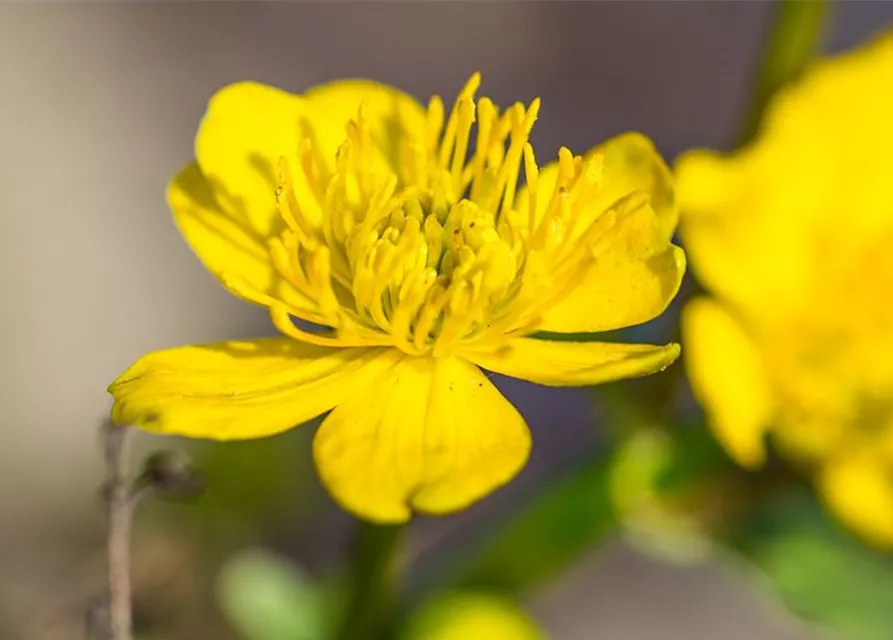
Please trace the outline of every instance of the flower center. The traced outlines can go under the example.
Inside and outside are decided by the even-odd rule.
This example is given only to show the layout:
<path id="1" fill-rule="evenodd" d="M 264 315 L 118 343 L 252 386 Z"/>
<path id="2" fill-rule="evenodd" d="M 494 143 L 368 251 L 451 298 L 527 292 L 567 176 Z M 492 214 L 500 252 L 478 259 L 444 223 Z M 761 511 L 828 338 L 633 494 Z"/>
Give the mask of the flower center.
<path id="1" fill-rule="evenodd" d="M 494 308 L 507 297 L 516 278 L 522 257 L 519 242 L 513 249 L 510 229 L 504 224 L 502 237 L 497 230 L 494 215 L 466 198 L 447 209 L 435 207 L 430 193 L 413 194 L 410 190 L 388 214 L 369 228 L 360 224 L 349 236 L 346 248 L 353 277 L 352 290 L 356 308 L 363 318 L 394 337 L 399 347 L 411 353 L 422 353 L 432 349 L 436 355 L 445 350 L 452 341 L 483 327 L 493 316 Z"/>
<path id="2" fill-rule="evenodd" d="M 538 170 L 528 138 L 539 110 L 538 99 L 527 108 L 517 103 L 501 114 L 489 99 L 473 100 L 480 80 L 477 74 L 465 85 L 445 123 L 443 104 L 437 96 L 429 103 L 424 141 L 402 130 L 396 139 L 380 140 L 370 128 L 362 105 L 356 118 L 347 124 L 347 138 L 337 152 L 334 171 L 327 173 L 308 138 L 300 143 L 301 170 L 293 173 L 283 158 L 277 199 L 286 230 L 271 242 L 271 252 L 279 273 L 318 307 L 310 314 L 287 313 L 333 327 L 341 338 L 353 336 L 362 343 L 390 344 L 412 354 L 445 355 L 456 341 L 532 330 L 544 305 L 569 286 L 582 263 L 577 225 L 585 201 L 600 181 L 601 157 L 586 162 L 562 148 L 555 184 L 546 195 L 546 207 L 537 207 Z M 522 162 L 528 187 L 527 209 L 520 214 L 515 198 Z M 274 322 L 288 334 L 295 328 L 274 308 Z M 469 154 L 473 123 L 478 122 L 473 153 Z"/>

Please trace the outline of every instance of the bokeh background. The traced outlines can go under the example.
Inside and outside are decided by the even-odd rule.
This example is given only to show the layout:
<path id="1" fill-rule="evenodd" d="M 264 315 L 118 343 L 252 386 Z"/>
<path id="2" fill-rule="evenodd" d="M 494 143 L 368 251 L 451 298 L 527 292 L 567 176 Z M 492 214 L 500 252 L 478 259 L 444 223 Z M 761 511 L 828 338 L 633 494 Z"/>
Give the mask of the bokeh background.
<path id="1" fill-rule="evenodd" d="M 103 586 L 103 518 L 97 491 L 103 475 L 96 431 L 111 405 L 104 388 L 125 367 L 149 349 L 272 333 L 265 313 L 231 297 L 206 273 L 176 232 L 163 200 L 165 183 L 192 155 L 193 135 L 208 98 L 223 84 L 247 78 L 297 91 L 338 77 L 366 77 L 393 84 L 423 99 L 435 92 L 449 100 L 474 69 L 484 73 L 483 91 L 500 104 L 541 96 L 544 105 L 532 138 L 542 159 L 563 144 L 580 151 L 620 131 L 647 132 L 668 159 L 689 146 L 730 148 L 743 115 L 771 5 L 767 2 L 665 2 L 307 3 L 113 3 L 3 4 L 0 8 L 0 395 L 0 639 L 80 638 L 86 604 Z M 341 568 L 351 524 L 318 489 L 307 447 L 312 426 L 268 441 L 232 446 L 191 446 L 209 478 L 208 491 L 193 504 L 151 506 L 140 517 L 135 540 L 138 619 L 161 639 L 237 638 L 219 613 L 217 571 L 239 549 L 261 545 L 290 557 L 310 577 Z M 824 637 L 786 615 L 755 573 L 720 555 L 674 564 L 653 558 L 619 535 L 588 550 L 574 566 L 525 593 L 525 605 L 550 636 L 559 639 L 727 639 L 803 640 Z M 607 426 L 604 408 L 587 390 L 559 390 L 512 382 L 500 386 L 528 419 L 536 439 L 532 461 L 516 482 L 458 517 L 415 520 L 410 533 L 409 561 L 413 567 L 436 567 L 447 552 L 460 552 L 527 501 L 539 486 L 598 453 Z M 836 51 L 858 43 L 893 21 L 893 3 L 848 1 L 836 5 L 823 50 Z M 137 450 L 184 445 L 145 437 L 138 440 Z M 425 570 L 410 577 L 424 589 Z"/>

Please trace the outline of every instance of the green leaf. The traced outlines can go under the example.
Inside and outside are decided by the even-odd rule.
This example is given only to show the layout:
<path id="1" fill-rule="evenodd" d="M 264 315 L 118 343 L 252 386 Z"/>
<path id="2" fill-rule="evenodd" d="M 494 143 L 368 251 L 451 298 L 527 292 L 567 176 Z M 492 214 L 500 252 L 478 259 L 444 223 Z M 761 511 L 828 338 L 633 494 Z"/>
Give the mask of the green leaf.
<path id="1" fill-rule="evenodd" d="M 867 546 L 842 529 L 823 509 L 815 495 L 805 487 L 790 492 L 762 506 L 742 533 L 738 545 L 764 573 L 785 604 L 798 616 L 836 633 L 849 640 L 889 640 L 893 635 L 893 559 Z"/>
<path id="2" fill-rule="evenodd" d="M 248 640 L 318 640 L 327 636 L 330 630 L 323 597 L 319 590 L 302 575 L 298 569 L 279 557 L 263 551 L 255 550 L 242 553 L 224 566 L 218 579 L 218 598 L 222 611 L 233 626 Z"/>

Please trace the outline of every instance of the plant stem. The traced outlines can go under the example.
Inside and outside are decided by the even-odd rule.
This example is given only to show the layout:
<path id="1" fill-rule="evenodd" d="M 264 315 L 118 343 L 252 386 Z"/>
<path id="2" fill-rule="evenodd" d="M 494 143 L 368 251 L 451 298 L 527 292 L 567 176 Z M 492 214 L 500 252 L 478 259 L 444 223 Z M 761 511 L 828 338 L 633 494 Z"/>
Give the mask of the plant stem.
<path id="1" fill-rule="evenodd" d="M 751 140 L 758 130 L 767 104 L 778 90 L 796 78 L 819 50 L 830 3 L 824 0 L 777 0 L 770 28 L 767 34 L 753 88 L 751 101 L 737 141 L 739 147 Z"/>
<path id="2" fill-rule="evenodd" d="M 105 453 L 109 514 L 109 523 L 107 549 L 108 555 L 108 597 L 109 629 L 111 640 L 132 640 L 131 604 L 130 551 L 130 537 L 134 506 L 129 486 L 124 473 L 124 456 L 127 433 L 127 429 L 123 427 L 107 426 L 105 433 Z"/>
<path id="3" fill-rule="evenodd" d="M 404 527 L 380 525 L 360 522 L 352 557 L 352 580 L 345 616 L 340 626 L 339 640 L 378 640 L 385 632 L 395 609 L 396 599 L 396 577 L 400 543 Z"/>

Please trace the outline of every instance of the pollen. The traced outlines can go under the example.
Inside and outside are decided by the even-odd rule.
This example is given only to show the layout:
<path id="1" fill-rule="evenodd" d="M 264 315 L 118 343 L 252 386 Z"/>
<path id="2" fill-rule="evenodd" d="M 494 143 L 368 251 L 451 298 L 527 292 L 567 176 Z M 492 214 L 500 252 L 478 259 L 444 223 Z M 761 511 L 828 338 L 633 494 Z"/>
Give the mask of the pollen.
<path id="1" fill-rule="evenodd" d="M 315 305 L 313 312 L 304 316 L 271 304 L 273 320 L 282 332 L 323 343 L 332 340 L 393 346 L 411 355 L 447 355 L 456 343 L 500 339 L 534 330 L 548 304 L 575 284 L 593 257 L 592 248 L 612 224 L 613 211 L 599 212 L 600 220 L 587 219 L 586 203 L 592 200 L 602 178 L 602 157 L 581 158 L 563 147 L 558 154 L 557 175 L 543 181 L 529 139 L 541 104 L 538 98 L 526 106 L 518 102 L 502 112 L 489 98 L 475 99 L 481 76 L 474 74 L 462 89 L 447 116 L 438 95 L 429 100 L 424 137 L 403 132 L 388 150 L 377 145 L 362 104 L 346 127 L 346 136 L 329 171 L 314 145 L 312 132 L 301 140 L 295 158 L 280 160 L 276 199 L 284 230 L 269 243 L 274 265 L 283 278 Z M 296 327 L 294 316 L 332 328 L 327 337 Z M 523 202 L 518 196 L 520 183 L 527 186 Z"/>

